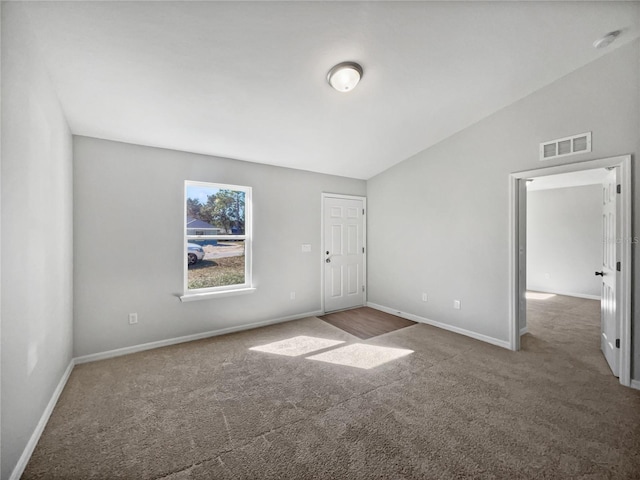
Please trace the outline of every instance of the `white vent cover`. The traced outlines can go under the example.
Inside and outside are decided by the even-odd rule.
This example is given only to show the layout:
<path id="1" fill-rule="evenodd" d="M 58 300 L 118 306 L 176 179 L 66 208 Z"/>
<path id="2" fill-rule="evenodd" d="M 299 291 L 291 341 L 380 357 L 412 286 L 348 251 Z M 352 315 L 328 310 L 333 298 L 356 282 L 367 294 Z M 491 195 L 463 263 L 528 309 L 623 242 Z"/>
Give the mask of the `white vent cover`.
<path id="1" fill-rule="evenodd" d="M 542 143 L 540 145 L 540 160 L 544 160 L 582 153 L 591 152 L 591 132 L 581 134 Z"/>

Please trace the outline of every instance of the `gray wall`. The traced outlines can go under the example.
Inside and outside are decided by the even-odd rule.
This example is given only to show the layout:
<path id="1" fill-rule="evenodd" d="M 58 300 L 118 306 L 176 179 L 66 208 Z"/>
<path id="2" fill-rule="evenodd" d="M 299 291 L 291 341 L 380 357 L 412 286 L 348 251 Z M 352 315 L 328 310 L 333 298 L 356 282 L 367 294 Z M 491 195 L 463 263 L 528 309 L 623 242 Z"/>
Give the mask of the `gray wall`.
<path id="1" fill-rule="evenodd" d="M 321 191 L 365 195 L 366 187 L 363 181 L 232 160 L 74 136 L 74 164 L 75 320 L 74 353 L 79 356 L 150 342 L 320 310 L 320 253 Z M 176 297 L 183 289 L 184 180 L 226 183 L 253 187 L 254 212 L 253 277 L 257 292 L 247 295 L 183 303 Z M 132 326 L 128 324 L 128 312 L 138 312 L 139 323 Z M 301 253 L 301 243 L 312 243 L 312 253 Z M 290 291 L 296 291 L 296 300 L 290 300 Z"/>
<path id="2" fill-rule="evenodd" d="M 640 111 L 640 43 L 635 41 L 582 68 L 373 178 L 368 183 L 369 301 L 506 341 L 509 329 L 508 310 L 508 237 L 508 175 L 513 172 L 624 154 L 635 154 L 639 151 Z M 538 161 L 538 147 L 540 142 L 588 131 L 593 131 L 593 152 L 545 162 Z M 635 378 L 640 378 L 640 335 L 634 335 Z M 634 211 L 634 232 L 640 224 L 640 207 Z M 639 186 L 640 169 L 634 168 L 634 190 Z M 462 299 L 462 310 L 453 310 L 453 299 Z M 636 284 L 634 296 L 635 306 L 640 303 L 640 291 Z M 421 302 L 421 291 L 430 294 L 428 303 Z M 635 254 L 635 271 L 639 271 L 640 259 Z M 635 332 L 640 329 L 635 312 L 634 320 Z"/>
<path id="3" fill-rule="evenodd" d="M 9 477 L 71 360 L 72 348 L 72 151 L 71 136 L 46 70 L 33 41 L 34 36 L 13 3 L 2 3 L 2 122 L 1 211 L 2 224 L 1 255 L 2 271 L 1 408 L 2 423 L 1 432 L 2 452 L 1 479 Z"/>
<path id="4" fill-rule="evenodd" d="M 527 193 L 527 288 L 531 290 L 577 296 L 583 295 L 600 297 L 601 281 L 594 273 L 602 268 L 602 185 L 585 186 L 534 191 Z"/>

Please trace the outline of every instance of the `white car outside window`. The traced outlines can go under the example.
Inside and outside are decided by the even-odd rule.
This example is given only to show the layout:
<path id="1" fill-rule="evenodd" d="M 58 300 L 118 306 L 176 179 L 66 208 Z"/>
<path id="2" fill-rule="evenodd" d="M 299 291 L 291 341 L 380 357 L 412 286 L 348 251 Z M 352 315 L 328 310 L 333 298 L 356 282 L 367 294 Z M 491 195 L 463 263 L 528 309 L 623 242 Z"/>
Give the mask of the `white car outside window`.
<path id="1" fill-rule="evenodd" d="M 194 243 L 187 243 L 187 253 L 188 265 L 193 265 L 202 260 L 204 256 L 204 252 L 203 248 L 199 245 Z"/>

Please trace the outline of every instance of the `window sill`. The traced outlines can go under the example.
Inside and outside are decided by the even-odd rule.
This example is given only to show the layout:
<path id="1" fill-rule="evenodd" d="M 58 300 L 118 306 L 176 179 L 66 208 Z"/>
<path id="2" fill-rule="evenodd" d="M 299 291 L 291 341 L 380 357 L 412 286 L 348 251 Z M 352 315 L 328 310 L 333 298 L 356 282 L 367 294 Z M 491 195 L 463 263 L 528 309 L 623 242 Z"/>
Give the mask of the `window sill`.
<path id="1" fill-rule="evenodd" d="M 254 293 L 257 289 L 253 287 L 245 288 L 232 290 L 228 290 L 215 292 L 210 292 L 193 294 L 189 294 L 183 295 L 179 297 L 181 302 L 187 302 L 212 299 L 233 296 L 249 294 Z"/>

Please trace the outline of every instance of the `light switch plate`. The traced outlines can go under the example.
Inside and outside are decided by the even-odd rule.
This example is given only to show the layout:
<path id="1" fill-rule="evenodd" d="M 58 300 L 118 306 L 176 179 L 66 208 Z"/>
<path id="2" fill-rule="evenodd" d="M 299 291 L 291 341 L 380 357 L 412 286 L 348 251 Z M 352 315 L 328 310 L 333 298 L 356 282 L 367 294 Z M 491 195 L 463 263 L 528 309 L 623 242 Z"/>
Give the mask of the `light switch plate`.
<path id="1" fill-rule="evenodd" d="M 311 244 L 302 244 L 301 247 L 301 251 L 305 253 L 311 252 Z"/>

